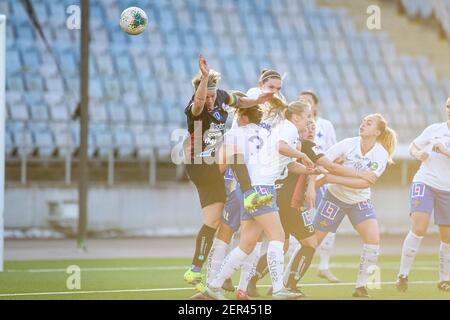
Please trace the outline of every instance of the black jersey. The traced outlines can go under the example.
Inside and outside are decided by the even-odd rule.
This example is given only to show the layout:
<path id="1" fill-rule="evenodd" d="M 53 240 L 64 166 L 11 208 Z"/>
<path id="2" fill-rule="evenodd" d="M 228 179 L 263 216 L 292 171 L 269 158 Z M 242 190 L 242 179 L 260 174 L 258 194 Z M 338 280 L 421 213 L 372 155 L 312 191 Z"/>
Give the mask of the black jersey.
<path id="1" fill-rule="evenodd" d="M 187 148 L 185 148 L 185 152 L 190 155 L 190 160 L 193 161 L 197 157 L 203 158 L 208 157 L 214 157 L 216 152 L 222 141 L 225 130 L 226 122 L 228 117 L 227 106 L 234 106 L 237 102 L 236 97 L 228 94 L 226 91 L 221 90 L 217 90 L 217 96 L 214 105 L 214 109 L 209 112 L 205 106 L 202 111 L 198 116 L 194 116 L 191 111 L 194 101 L 194 96 L 193 96 L 185 109 L 188 130 L 190 135 L 187 142 Z M 194 145 L 196 140 L 198 140 L 198 146 Z M 200 147 L 200 140 L 201 142 L 201 150 Z"/>
<path id="2" fill-rule="evenodd" d="M 304 199 L 304 193 L 306 190 L 305 186 L 307 181 L 305 178 L 305 175 L 301 175 L 293 173 L 289 173 L 286 178 L 278 182 L 281 186 L 279 193 L 280 195 L 284 195 L 283 199 L 290 202 L 293 196 L 299 196 Z M 311 160 L 311 161 L 315 163 L 325 155 L 317 151 L 316 144 L 310 141 L 306 140 L 301 140 L 302 146 L 301 151 L 307 155 Z M 304 179 L 302 180 L 303 186 L 303 195 L 295 195 L 294 192 L 296 188 L 297 183 L 300 179 Z"/>

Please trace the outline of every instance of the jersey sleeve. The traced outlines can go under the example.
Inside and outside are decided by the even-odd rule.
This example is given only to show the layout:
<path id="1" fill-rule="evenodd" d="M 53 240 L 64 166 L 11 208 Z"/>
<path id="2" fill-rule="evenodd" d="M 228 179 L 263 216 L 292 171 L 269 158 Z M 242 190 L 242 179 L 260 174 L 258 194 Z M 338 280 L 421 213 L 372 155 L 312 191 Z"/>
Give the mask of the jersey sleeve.
<path id="1" fill-rule="evenodd" d="M 320 152 L 317 151 L 317 148 L 315 148 L 315 144 L 309 141 L 302 141 L 302 149 L 301 151 L 306 154 L 309 158 L 310 159 L 315 163 L 321 158 L 325 155 L 324 154 Z"/>
<path id="2" fill-rule="evenodd" d="M 413 142 L 416 146 L 422 149 L 423 149 L 432 142 L 433 134 L 434 130 L 435 132 L 435 125 L 432 125 L 425 129 L 420 136 L 416 138 Z"/>
<path id="3" fill-rule="evenodd" d="M 277 136 L 278 141 L 283 141 L 289 144 L 289 145 L 294 141 L 298 140 L 298 130 L 292 125 L 293 126 L 285 125 L 283 124 L 278 127 L 278 138 Z"/>
<path id="4" fill-rule="evenodd" d="M 335 144 L 326 151 L 325 153 L 326 157 L 332 161 L 336 160 L 339 157 L 344 154 L 347 150 L 352 141 L 352 139 L 345 139 Z"/>
<path id="5" fill-rule="evenodd" d="M 246 94 L 250 99 L 257 99 L 259 96 L 261 92 L 262 91 L 258 88 L 252 88 L 248 90 Z"/>
<path id="6" fill-rule="evenodd" d="M 337 143 L 337 141 L 335 129 L 333 125 L 330 121 L 328 121 L 327 135 L 326 148 L 329 149 L 329 148 Z"/>

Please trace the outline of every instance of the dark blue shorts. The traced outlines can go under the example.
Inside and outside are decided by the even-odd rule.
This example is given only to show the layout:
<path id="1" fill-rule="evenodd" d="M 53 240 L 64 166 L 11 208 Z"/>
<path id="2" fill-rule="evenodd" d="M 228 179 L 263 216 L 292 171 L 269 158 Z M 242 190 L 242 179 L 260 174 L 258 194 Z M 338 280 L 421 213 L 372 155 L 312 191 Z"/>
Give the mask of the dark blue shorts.
<path id="1" fill-rule="evenodd" d="M 428 186 L 424 184 L 419 182 L 412 183 L 410 194 L 410 210 L 411 214 L 417 212 L 423 212 L 428 214 L 431 216 L 434 212 L 434 218 L 435 224 L 440 225 L 450 225 L 450 192 L 441 191 L 437 189 Z"/>
<path id="2" fill-rule="evenodd" d="M 260 206 L 258 207 L 255 212 L 250 213 L 242 207 L 241 212 L 241 220 L 251 220 L 258 216 L 273 212 L 278 212 L 278 207 L 276 202 L 277 196 L 277 194 L 274 186 L 255 186 L 254 189 L 261 195 L 267 195 L 272 194 L 273 196 L 273 200 L 271 204 L 272 205 Z"/>
<path id="3" fill-rule="evenodd" d="M 345 216 L 348 215 L 350 221 L 354 227 L 355 227 L 364 221 L 371 219 L 376 219 L 376 215 L 370 200 L 369 200 L 354 204 L 348 204 L 341 201 L 335 197 L 328 191 L 327 191 L 320 203 L 317 209 L 315 218 L 314 219 L 314 227 L 318 230 L 325 232 L 330 232 L 335 233 Z"/>
<path id="4" fill-rule="evenodd" d="M 243 201 L 242 194 L 240 191 L 239 185 L 237 185 L 235 191 L 231 192 L 227 197 L 222 218 L 222 221 L 227 225 L 235 232 L 239 229 L 240 225 L 241 213 L 241 209 L 243 206 Z"/>

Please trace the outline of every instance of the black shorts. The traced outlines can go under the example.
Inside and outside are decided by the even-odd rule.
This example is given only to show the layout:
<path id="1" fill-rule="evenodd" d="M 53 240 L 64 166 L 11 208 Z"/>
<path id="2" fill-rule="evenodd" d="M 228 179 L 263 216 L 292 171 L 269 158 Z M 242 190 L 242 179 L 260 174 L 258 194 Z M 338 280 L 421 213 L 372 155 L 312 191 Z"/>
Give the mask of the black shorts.
<path id="1" fill-rule="evenodd" d="M 186 171 L 189 178 L 193 183 L 196 186 L 202 209 L 214 203 L 225 203 L 226 199 L 226 192 L 223 173 L 222 175 L 217 164 L 186 164 Z"/>
<path id="2" fill-rule="evenodd" d="M 310 237 L 314 235 L 315 231 L 313 223 L 313 218 L 308 211 L 304 211 L 290 207 L 292 192 L 283 191 L 283 188 L 277 190 L 277 204 L 279 208 L 279 215 L 286 237 L 287 240 L 290 234 L 299 241 Z"/>

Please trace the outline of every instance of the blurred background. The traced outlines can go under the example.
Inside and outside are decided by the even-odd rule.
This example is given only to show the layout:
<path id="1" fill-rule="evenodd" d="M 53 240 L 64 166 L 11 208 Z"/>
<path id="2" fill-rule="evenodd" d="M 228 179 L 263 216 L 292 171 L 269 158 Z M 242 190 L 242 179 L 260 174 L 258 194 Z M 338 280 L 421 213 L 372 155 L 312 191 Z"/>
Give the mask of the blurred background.
<path id="1" fill-rule="evenodd" d="M 171 162 L 171 149 L 181 142 L 171 136 L 174 129 L 185 128 L 184 108 L 194 92 L 189 80 L 198 72 L 197 56 L 200 52 L 207 58 L 210 67 L 222 72 L 221 88 L 245 91 L 256 86 L 261 68 L 273 68 L 286 75 L 282 92 L 291 101 L 303 89 L 314 89 L 320 100 L 319 115 L 334 122 L 339 140 L 356 135 L 360 120 L 369 113 L 382 112 L 399 135 L 400 144 L 396 156 L 396 165 L 390 168 L 374 189 L 374 200 L 382 231 L 391 234 L 400 234 L 408 230 L 409 184 L 419 165 L 408 156 L 407 146 L 427 125 L 445 120 L 445 102 L 450 93 L 450 0 L 359 1 L 331 0 L 166 0 L 144 1 L 118 0 L 91 0 L 89 140 L 89 171 L 88 225 L 90 237 L 192 236 L 201 224 L 200 208 L 195 189 L 186 179 L 183 166 Z M 79 99 L 80 30 L 69 30 L 66 25 L 69 5 L 80 5 L 76 0 L 32 0 L 44 32 L 62 68 L 60 72 L 29 19 L 21 3 L 15 0 L 0 0 L 0 14 L 7 14 L 6 150 L 5 235 L 6 239 L 71 237 L 75 234 L 78 212 L 77 191 L 79 135 L 79 119 L 74 115 Z M 120 29 L 118 21 L 121 11 L 130 6 L 140 6 L 149 16 L 149 28 L 140 36 L 129 36 Z M 381 8 L 381 30 L 367 29 L 367 8 L 374 4 Z M 354 233 L 347 221 L 340 229 L 340 233 Z"/>

